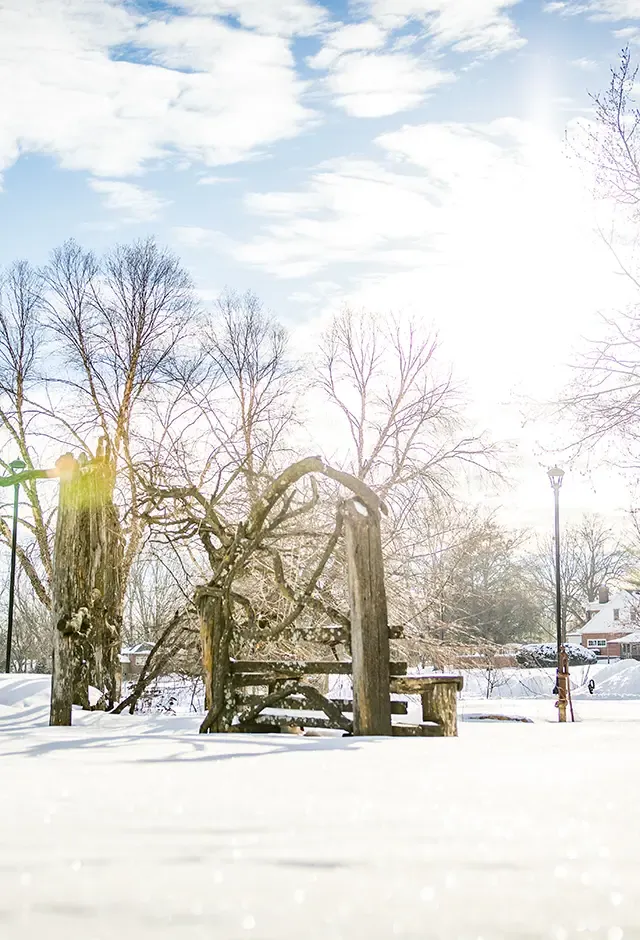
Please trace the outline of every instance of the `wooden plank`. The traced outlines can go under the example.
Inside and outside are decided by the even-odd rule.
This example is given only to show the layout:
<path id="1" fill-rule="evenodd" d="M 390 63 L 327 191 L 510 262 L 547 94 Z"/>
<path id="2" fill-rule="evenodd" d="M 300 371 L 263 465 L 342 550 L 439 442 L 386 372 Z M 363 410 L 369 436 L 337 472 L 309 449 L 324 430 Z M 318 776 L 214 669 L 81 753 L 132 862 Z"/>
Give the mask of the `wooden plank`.
<path id="1" fill-rule="evenodd" d="M 418 677 L 414 676 L 392 677 L 390 683 L 391 692 L 403 694 L 421 694 L 426 689 L 441 685 L 453 685 L 456 691 L 460 691 L 463 689 L 464 681 L 463 677 L 459 675 L 441 676 L 443 675 L 435 675 L 431 676 L 422 676 Z"/>
<path id="2" fill-rule="evenodd" d="M 234 688 L 246 687 L 267 688 L 274 682 L 273 676 L 262 675 L 258 674 L 237 674 L 232 677 Z M 282 681 L 291 678 L 285 676 Z M 293 678 L 300 678 L 298 676 Z"/>
<path id="3" fill-rule="evenodd" d="M 432 722 L 418 724 L 393 724 L 392 731 L 393 736 L 417 736 L 438 737 L 443 736 L 443 729 L 437 724 Z"/>
<path id="4" fill-rule="evenodd" d="M 232 661 L 230 665 L 231 672 L 235 676 L 256 674 L 267 678 L 267 682 L 271 682 L 275 678 L 284 678 L 305 675 L 352 675 L 353 662 L 337 661 L 333 662 L 319 661 Z M 391 676 L 405 676 L 407 671 L 407 662 L 389 662 L 387 655 L 386 667 Z"/>
<path id="5" fill-rule="evenodd" d="M 301 728 L 321 728 L 339 730 L 344 729 L 336 729 L 328 717 L 312 716 L 298 716 L 283 714 L 261 714 L 253 718 L 249 724 L 254 724 L 260 726 L 265 726 L 284 727 L 289 726 Z"/>
<path id="6" fill-rule="evenodd" d="M 277 676 L 315 675 L 332 674 L 350 674 L 352 670 L 352 662 L 296 661 L 232 661 L 231 666 L 231 671 L 233 675 L 241 674 L 258 673 L 264 675 Z"/>
<path id="7" fill-rule="evenodd" d="M 283 700 L 279 707 L 304 710 L 309 708 L 303 696 L 293 695 Z M 265 695 L 240 693 L 240 703 L 243 705 L 257 705 L 264 697 Z M 408 711 L 408 703 L 400 701 L 390 701 L 391 714 L 406 715 Z M 340 699 L 330 698 L 329 700 L 344 712 L 353 712 L 353 701 L 349 699 Z"/>
<path id="8" fill-rule="evenodd" d="M 309 628 L 297 628 L 291 631 L 291 635 L 293 638 L 309 642 L 330 645 L 335 645 L 339 644 L 348 645 L 350 642 L 350 630 L 345 627 L 311 627 Z M 403 639 L 405 635 L 403 626 L 399 625 L 390 625 L 389 628 L 389 639 Z"/>
<path id="9" fill-rule="evenodd" d="M 353 498 L 344 501 L 345 543 L 347 560 L 351 631 L 351 651 L 353 663 L 354 729 L 355 735 L 391 735 L 391 715 L 389 691 L 390 674 L 389 661 L 390 656 L 389 633 L 379 512 L 371 506 L 366 506 L 358 499 Z"/>

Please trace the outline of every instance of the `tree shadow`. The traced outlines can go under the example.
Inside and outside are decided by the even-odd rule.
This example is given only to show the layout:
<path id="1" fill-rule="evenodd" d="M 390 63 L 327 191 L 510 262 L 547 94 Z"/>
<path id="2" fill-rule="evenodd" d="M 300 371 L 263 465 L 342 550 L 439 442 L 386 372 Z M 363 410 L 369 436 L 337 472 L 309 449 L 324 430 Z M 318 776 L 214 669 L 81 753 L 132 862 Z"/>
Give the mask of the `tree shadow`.
<path id="1" fill-rule="evenodd" d="M 138 757 L 121 761 L 121 763 L 150 764 L 163 764 L 169 762 L 216 762 L 278 754 L 289 754 L 295 751 L 306 753 L 311 751 L 352 750 L 360 749 L 366 742 L 379 742 L 385 738 L 342 737 L 305 738 L 301 736 L 236 734 L 202 735 L 182 735 L 162 733 L 130 734 L 106 734 L 98 736 L 79 736 L 40 742 L 15 750 L 2 752 L 3 757 L 19 756 L 34 757 L 70 750 L 86 750 L 138 746 L 150 740 L 178 746 L 185 749 L 187 753 L 171 753 L 156 757 Z M 223 743 L 230 748 L 228 753 L 210 753 L 210 749 Z"/>

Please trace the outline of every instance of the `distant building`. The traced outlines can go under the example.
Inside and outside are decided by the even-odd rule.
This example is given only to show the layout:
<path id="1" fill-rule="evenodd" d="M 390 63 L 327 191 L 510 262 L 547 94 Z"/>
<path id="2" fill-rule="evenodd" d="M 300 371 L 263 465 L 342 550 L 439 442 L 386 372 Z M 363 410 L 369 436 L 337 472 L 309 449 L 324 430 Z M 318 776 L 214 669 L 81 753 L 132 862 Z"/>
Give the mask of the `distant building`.
<path id="1" fill-rule="evenodd" d="M 621 590 L 610 595 L 607 587 L 601 587 L 597 601 L 587 605 L 587 621 L 580 631 L 581 644 L 597 653 L 601 657 L 612 657 L 616 658 L 621 656 L 621 641 L 633 633 L 636 623 L 640 632 L 640 592 L 629 590 Z"/>
<path id="2" fill-rule="evenodd" d="M 123 678 L 139 675 L 154 645 L 153 642 L 145 641 L 122 649 L 119 658 L 121 666 Z"/>
<path id="3" fill-rule="evenodd" d="M 620 639 L 620 659 L 631 659 L 640 660 L 640 630 L 625 636 Z"/>

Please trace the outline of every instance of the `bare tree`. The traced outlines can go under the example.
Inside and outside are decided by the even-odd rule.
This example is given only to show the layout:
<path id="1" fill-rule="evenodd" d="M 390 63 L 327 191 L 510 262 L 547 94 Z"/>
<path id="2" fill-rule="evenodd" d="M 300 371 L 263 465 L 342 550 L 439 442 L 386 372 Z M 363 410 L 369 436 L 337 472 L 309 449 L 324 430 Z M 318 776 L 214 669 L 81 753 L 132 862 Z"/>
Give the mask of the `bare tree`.
<path id="1" fill-rule="evenodd" d="M 559 413 L 573 416 L 575 431 L 573 449 L 577 452 L 599 452 L 607 462 L 638 465 L 638 441 L 640 437 L 640 324 L 637 307 L 633 306 L 613 316 L 603 316 L 603 337 L 591 342 L 576 364 L 576 378 L 569 385 L 559 404 Z M 608 201 L 623 221 L 622 241 L 627 245 L 638 242 L 636 236 L 640 198 L 640 111 L 635 103 L 637 69 L 628 47 L 621 52 L 618 64 L 611 71 L 611 79 L 606 91 L 592 95 L 596 118 L 587 124 L 574 150 L 578 156 L 590 169 L 595 182 L 595 195 Z M 601 232 L 621 271 L 635 288 L 640 289 L 640 280 L 633 257 L 625 261 L 613 230 L 609 233 Z"/>
<path id="2" fill-rule="evenodd" d="M 166 398 L 166 377 L 178 343 L 186 338 L 195 307 L 190 280 L 175 257 L 148 241 L 117 247 L 100 260 L 71 241 L 55 251 L 41 275 L 22 262 L 15 263 L 3 278 L 0 317 L 0 424 L 5 432 L 7 459 L 18 455 L 30 469 L 39 464 L 38 455 L 72 446 L 104 469 L 116 512 L 111 520 L 120 527 L 124 545 L 117 578 L 111 581 L 121 595 L 115 599 L 115 610 L 121 609 L 129 571 L 140 547 L 143 532 L 138 507 L 137 479 L 133 469 L 135 452 L 155 397 L 161 388 Z M 43 500 L 36 481 L 29 479 L 22 487 L 26 502 L 21 518 L 21 531 L 29 537 L 17 547 L 20 564 L 42 603 L 50 606 L 53 571 L 52 530 L 55 507 Z M 0 538 L 10 539 L 9 527 L 4 520 L 0 521 Z M 114 646 L 118 646 L 121 615 L 117 613 Z M 116 559 L 103 557 L 100 563 L 111 567 Z M 115 675 L 110 688 L 118 686 Z"/>
<path id="3" fill-rule="evenodd" d="M 105 567 L 105 577 L 97 579 L 117 591 L 118 597 L 100 600 L 111 610 L 110 624 L 115 632 L 101 658 L 117 670 L 124 596 L 131 566 L 140 548 L 143 530 L 139 507 L 138 483 L 134 467 L 137 444 L 155 394 L 162 385 L 179 342 L 186 337 L 195 308 L 191 281 L 174 256 L 150 241 L 119 246 L 100 260 L 71 241 L 54 252 L 43 276 L 46 289 L 44 300 L 48 327 L 55 337 L 66 366 L 66 374 L 57 377 L 49 374 L 47 383 L 52 397 L 48 413 L 59 438 L 80 447 L 83 453 L 100 463 L 102 484 L 111 491 L 104 497 L 113 507 L 109 524 L 118 528 L 109 541 L 113 549 L 122 544 L 115 557 L 105 552 L 94 562 Z M 109 676 L 107 700 L 113 702 L 119 683 L 118 675 Z M 108 577 L 106 572 L 117 568 L 117 576 Z M 97 677 L 89 677 L 90 683 L 100 686 Z M 99 450 L 90 442 L 99 436 Z"/>
<path id="4" fill-rule="evenodd" d="M 43 337 L 41 320 L 43 285 L 39 274 L 23 260 L 13 264 L 0 278 L 0 426 L 3 432 L 1 467 L 8 473 L 11 459 L 20 458 L 29 470 L 34 470 L 40 463 L 35 425 L 39 411 L 34 401 L 37 394 L 40 360 L 43 349 Z M 50 529 L 49 503 L 42 496 L 36 478 L 22 483 L 21 493 L 26 499 L 21 516 L 21 531 L 29 534 L 27 541 L 18 544 L 16 556 L 37 597 L 47 608 L 50 604 L 50 588 L 52 573 L 52 537 Z M 11 542 L 11 530 L 6 520 L 0 517 L 0 537 L 8 546 Z"/>
<path id="5" fill-rule="evenodd" d="M 133 467 L 137 436 L 156 388 L 165 378 L 178 343 L 186 338 L 196 309 L 191 281 L 177 258 L 151 240 L 118 246 L 101 261 L 72 241 L 55 251 L 44 273 L 48 325 L 58 339 L 70 373 L 62 378 L 49 377 L 49 384 L 68 396 L 76 417 L 62 420 L 69 442 L 79 445 L 87 455 L 94 455 L 88 441 L 97 436 L 104 440 L 112 467 L 113 484 L 127 488 L 124 532 L 127 540 L 123 562 L 123 586 L 140 545 L 142 534 L 138 510 L 137 480 Z"/>
<path id="6" fill-rule="evenodd" d="M 214 316 L 205 332 L 203 359 L 223 405 L 215 416 L 216 426 L 224 432 L 217 437 L 242 471 L 250 497 L 254 499 L 257 495 L 259 478 L 283 444 L 285 433 L 289 433 L 295 417 L 294 382 L 300 371 L 288 355 L 288 338 L 285 330 L 265 312 L 258 298 L 249 292 L 243 295 L 227 292 L 218 301 Z M 227 395 L 232 399 L 231 422 L 223 404 Z"/>
<path id="7" fill-rule="evenodd" d="M 585 515 L 577 525 L 567 526 L 562 534 L 561 545 L 561 613 L 563 632 L 585 623 L 586 615 L 586 604 L 597 600 L 599 587 L 604 584 L 621 585 L 630 578 L 636 559 L 627 542 L 615 534 L 614 529 L 596 515 Z M 549 538 L 542 541 L 529 560 L 530 574 L 552 635 L 555 615 L 555 551 L 553 539 Z"/>
<path id="8" fill-rule="evenodd" d="M 47 673 L 51 672 L 51 628 L 48 610 L 36 597 L 26 577 L 18 577 L 14 607 L 14 625 L 11 664 L 15 672 Z M 0 630 L 0 649 L 4 649 L 6 642 L 6 631 L 4 625 Z M 7 621 L 3 616 L 3 623 Z"/>
<path id="9" fill-rule="evenodd" d="M 610 82 L 605 91 L 591 95 L 595 111 L 595 123 L 587 126 L 587 146 L 579 154 L 593 168 L 597 189 L 597 194 L 630 208 L 634 216 L 640 203 L 640 110 L 634 105 L 638 67 L 633 64 L 630 48 L 627 46 L 621 51 L 617 67 L 612 68 Z"/>
<path id="10" fill-rule="evenodd" d="M 391 493 L 421 490 L 425 493 L 449 493 L 457 475 L 466 467 L 485 472 L 490 468 L 494 451 L 481 436 L 465 433 L 463 415 L 464 401 L 450 374 L 438 363 L 438 337 L 426 335 L 411 321 L 403 324 L 397 319 L 383 320 L 373 314 L 346 310 L 334 319 L 321 344 L 315 379 L 327 400 L 342 416 L 351 444 L 348 460 L 349 470 L 360 479 L 365 480 L 386 498 Z"/>

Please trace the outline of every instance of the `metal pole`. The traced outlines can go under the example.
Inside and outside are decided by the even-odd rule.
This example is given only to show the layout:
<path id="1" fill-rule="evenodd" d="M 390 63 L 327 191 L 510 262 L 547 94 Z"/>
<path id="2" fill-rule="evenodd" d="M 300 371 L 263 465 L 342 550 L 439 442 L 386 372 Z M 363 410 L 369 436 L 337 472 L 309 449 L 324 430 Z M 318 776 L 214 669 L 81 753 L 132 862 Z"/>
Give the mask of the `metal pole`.
<path id="1" fill-rule="evenodd" d="M 561 591 L 560 544 L 559 505 L 559 486 L 554 486 L 555 534 L 556 602 L 557 650 L 557 671 L 556 684 L 558 692 L 558 717 L 560 722 L 566 722 L 566 715 L 568 692 L 568 680 L 566 664 L 566 656 L 563 646 L 562 608 Z"/>
<path id="2" fill-rule="evenodd" d="M 13 625 L 15 582 L 16 560 L 18 515 L 19 495 L 19 484 L 14 484 L 14 501 L 13 522 L 9 593 L 9 604 L 7 634 L 5 671 L 9 674 L 11 666 L 11 653 Z"/>
<path id="3" fill-rule="evenodd" d="M 559 513 L 559 488 L 554 488 L 555 520 L 555 568 L 556 590 L 556 618 L 558 654 L 563 641 L 562 628 L 561 578 L 560 559 L 560 536 Z"/>

